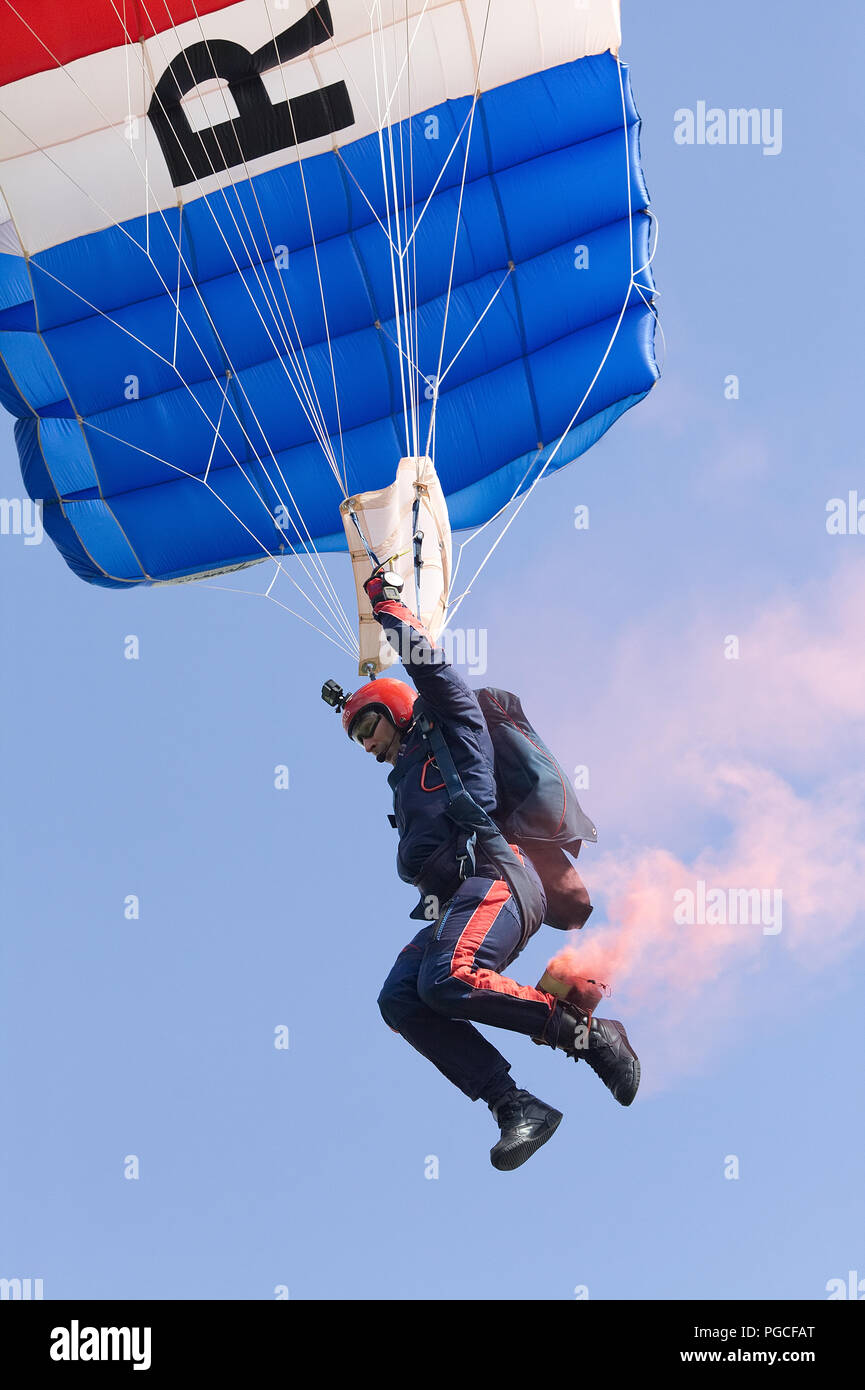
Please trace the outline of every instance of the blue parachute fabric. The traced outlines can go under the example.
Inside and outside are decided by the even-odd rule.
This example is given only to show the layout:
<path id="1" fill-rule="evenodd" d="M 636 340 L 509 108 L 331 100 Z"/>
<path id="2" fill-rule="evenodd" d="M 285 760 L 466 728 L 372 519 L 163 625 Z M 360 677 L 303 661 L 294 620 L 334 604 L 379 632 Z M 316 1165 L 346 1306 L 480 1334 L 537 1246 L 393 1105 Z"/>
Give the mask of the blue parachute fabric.
<path id="1" fill-rule="evenodd" d="M 172 210 L 61 244 L 30 258 L 0 255 L 0 400 L 13 413 L 26 488 L 44 503 L 44 525 L 71 567 L 86 580 L 111 586 L 175 578 L 253 560 L 299 543 L 293 526 L 278 528 L 273 515 L 290 490 L 319 550 L 346 548 L 335 524 L 341 493 L 280 360 L 300 333 L 337 461 L 345 460 L 349 493 L 388 485 L 406 446 L 390 259 L 377 217 L 386 220 L 377 134 L 339 150 L 290 164 Z M 656 381 L 653 314 L 629 279 L 648 260 L 650 219 L 639 155 L 639 122 L 624 66 L 625 135 L 619 65 L 610 53 L 557 67 L 483 94 L 475 114 L 449 305 L 448 284 L 465 149 L 460 143 L 442 175 L 443 158 L 469 115 L 470 98 L 449 101 L 404 123 L 413 151 L 414 214 L 424 213 L 416 234 L 418 361 L 435 372 L 447 303 L 446 366 L 436 420 L 436 463 L 455 530 L 481 524 L 538 474 L 588 391 L 576 422 L 550 466 L 557 470 L 590 447 L 621 413 L 642 398 Z M 431 389 L 420 403 L 421 448 L 432 408 Z M 324 284 L 333 367 L 322 309 L 316 256 Z M 430 114 L 438 119 L 438 140 L 425 139 Z M 638 275 L 650 298 L 651 272 Z M 178 266 L 177 241 L 191 273 Z"/>

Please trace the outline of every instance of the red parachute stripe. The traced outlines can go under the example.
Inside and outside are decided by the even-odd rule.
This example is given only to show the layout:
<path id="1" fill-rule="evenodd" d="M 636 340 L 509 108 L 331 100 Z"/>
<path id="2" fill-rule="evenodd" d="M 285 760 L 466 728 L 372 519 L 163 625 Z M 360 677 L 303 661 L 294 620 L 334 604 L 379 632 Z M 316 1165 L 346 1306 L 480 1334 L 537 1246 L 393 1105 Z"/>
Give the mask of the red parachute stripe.
<path id="1" fill-rule="evenodd" d="M 0 86 L 78 59 L 123 45 L 131 39 L 135 42 L 199 17 L 236 4 L 240 0 L 112 0 L 41 0 L 0 0 Z"/>

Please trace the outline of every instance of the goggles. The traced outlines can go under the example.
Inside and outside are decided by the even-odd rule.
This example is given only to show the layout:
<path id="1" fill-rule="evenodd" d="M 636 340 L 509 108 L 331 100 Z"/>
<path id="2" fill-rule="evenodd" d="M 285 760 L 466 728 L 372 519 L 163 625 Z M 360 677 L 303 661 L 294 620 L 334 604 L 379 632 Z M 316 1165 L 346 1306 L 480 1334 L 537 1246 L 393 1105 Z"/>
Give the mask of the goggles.
<path id="1" fill-rule="evenodd" d="M 360 745 L 374 733 L 379 721 L 384 715 L 384 711 L 376 707 L 369 707 L 359 713 L 352 723 L 350 738 Z"/>

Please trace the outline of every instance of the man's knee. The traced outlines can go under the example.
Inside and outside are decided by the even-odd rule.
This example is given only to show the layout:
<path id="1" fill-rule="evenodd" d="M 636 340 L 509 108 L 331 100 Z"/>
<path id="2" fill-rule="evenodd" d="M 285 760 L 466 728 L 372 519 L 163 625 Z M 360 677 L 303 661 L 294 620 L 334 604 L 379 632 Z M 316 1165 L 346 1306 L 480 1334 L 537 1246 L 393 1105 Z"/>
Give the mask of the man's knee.
<path id="1" fill-rule="evenodd" d="M 451 974 L 435 973 L 431 972 L 427 975 L 421 975 L 418 982 L 418 995 L 422 1002 L 437 1013 L 453 1018 L 461 1016 L 466 1000 L 465 991 L 458 980 Z"/>
<path id="2" fill-rule="evenodd" d="M 418 992 L 414 985 L 404 981 L 393 985 L 386 981 L 378 997 L 378 1006 L 384 1022 L 395 1032 L 402 1032 L 406 1022 L 417 1009 L 419 1001 Z"/>
<path id="3" fill-rule="evenodd" d="M 398 1022 L 400 1016 L 398 1008 L 398 992 L 390 990 L 385 985 L 379 994 L 377 1002 L 383 1020 L 392 1030 L 399 1031 Z"/>

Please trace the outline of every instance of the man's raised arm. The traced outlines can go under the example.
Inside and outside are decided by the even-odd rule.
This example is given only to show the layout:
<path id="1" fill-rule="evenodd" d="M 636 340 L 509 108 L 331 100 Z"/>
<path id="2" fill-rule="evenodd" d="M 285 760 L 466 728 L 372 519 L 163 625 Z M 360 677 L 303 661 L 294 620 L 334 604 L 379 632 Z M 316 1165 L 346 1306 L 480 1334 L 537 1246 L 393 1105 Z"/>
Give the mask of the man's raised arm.
<path id="1" fill-rule="evenodd" d="M 374 615 L 386 633 L 389 644 L 393 647 L 430 711 L 446 721 L 466 723 L 485 731 L 486 726 L 476 696 L 459 673 L 449 663 L 442 648 L 435 644 L 419 618 L 409 610 L 401 600 L 402 581 L 393 572 L 376 570 L 364 586 L 371 602 Z"/>

